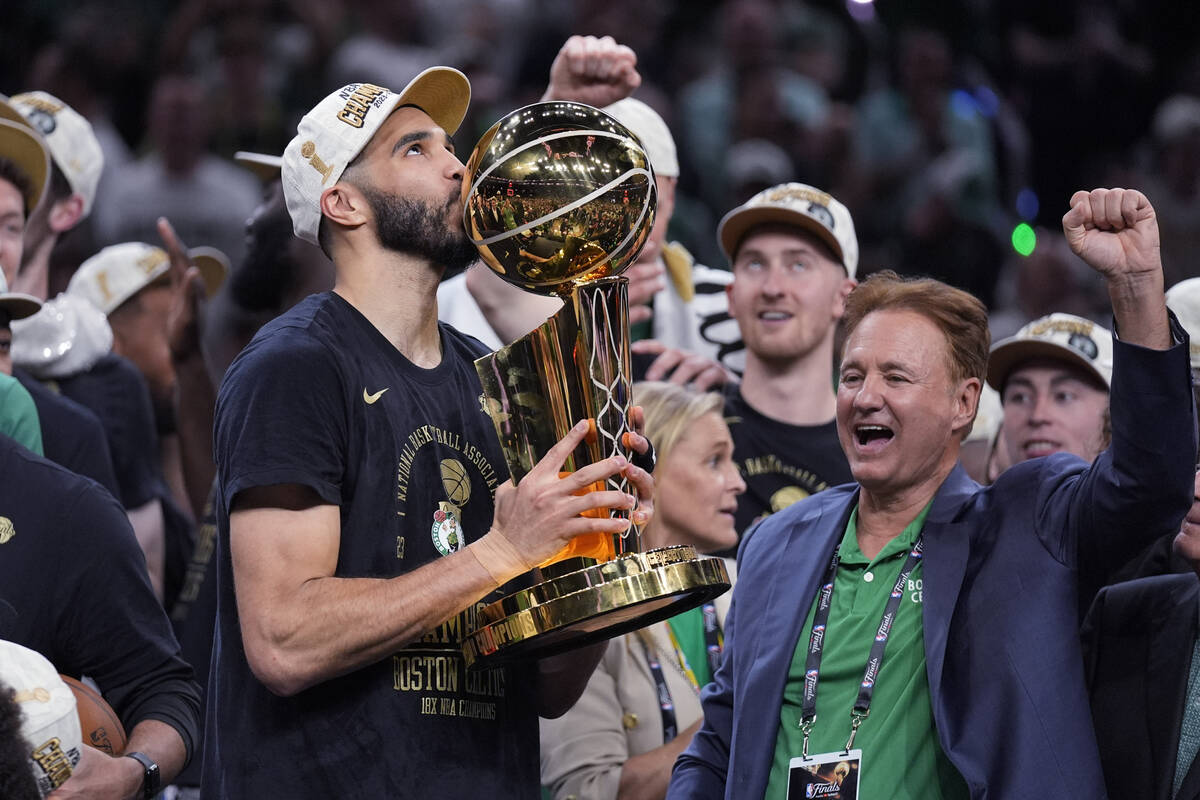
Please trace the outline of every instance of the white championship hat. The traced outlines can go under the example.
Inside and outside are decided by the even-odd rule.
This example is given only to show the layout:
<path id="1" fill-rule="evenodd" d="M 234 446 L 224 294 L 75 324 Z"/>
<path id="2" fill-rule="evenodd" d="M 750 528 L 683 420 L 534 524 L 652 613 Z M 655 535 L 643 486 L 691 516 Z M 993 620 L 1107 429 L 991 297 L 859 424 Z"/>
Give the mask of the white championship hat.
<path id="1" fill-rule="evenodd" d="M 1068 362 L 1078 366 L 1101 381 L 1106 388 L 1111 386 L 1113 363 L 1112 335 L 1109 330 L 1089 320 L 1069 314 L 1059 312 L 1034 320 L 1023 327 L 1014 335 L 996 343 L 991 349 L 987 369 L 987 383 L 1001 393 L 1010 373 L 1023 362 L 1039 358 Z"/>
<path id="2" fill-rule="evenodd" d="M 433 67 L 420 73 L 399 93 L 368 83 L 349 84 L 327 96 L 301 119 L 296 135 L 284 150 L 282 165 L 282 181 L 286 203 L 297 237 L 317 245 L 321 217 L 320 200 L 325 190 L 337 183 L 348 164 L 361 152 L 393 110 L 401 105 L 413 105 L 423 110 L 450 136 L 457 130 L 466 113 L 470 98 L 469 82 L 464 74 L 449 67 Z"/>
<path id="3" fill-rule="evenodd" d="M 169 270 L 171 260 L 162 248 L 139 242 L 128 242 L 105 247 L 83 263 L 69 281 L 66 294 L 84 298 L 106 315 L 110 314 L 123 303 Z"/>
<path id="4" fill-rule="evenodd" d="M 800 227 L 812 233 L 830 247 L 850 278 L 856 278 L 859 250 L 852 218 L 847 208 L 830 195 L 809 185 L 798 183 L 785 183 L 766 189 L 726 214 L 718 226 L 718 241 L 731 264 L 737 249 L 745 235 L 755 226 L 771 223 Z"/>
<path id="5" fill-rule="evenodd" d="M 102 149 L 90 123 L 72 108 L 54 96 L 42 91 L 35 91 L 15 95 L 7 99 L 7 105 L 16 110 L 24 122 L 42 135 L 53 160 L 62 172 L 73 192 L 79 194 L 83 200 L 85 217 L 92 209 L 104 163 Z M 4 113 L 6 109 L 0 108 L 0 115 L 12 118 L 11 114 Z"/>
<path id="6" fill-rule="evenodd" d="M 82 754 L 82 737 L 74 693 L 61 678 L 52 663 L 35 651 L 12 642 L 0 640 L 0 691 L 4 685 L 15 691 L 15 700 L 22 716 L 21 734 L 27 747 L 30 768 L 41 796 L 45 797 L 59 787 L 70 777 Z"/>
<path id="7" fill-rule="evenodd" d="M 642 101 L 632 98 L 625 98 L 602 109 L 631 131 L 641 142 L 651 163 L 654 174 L 666 177 L 679 177 L 679 167 L 675 142 L 666 123 L 656 111 Z"/>
<path id="8" fill-rule="evenodd" d="M 170 265 L 169 255 L 162 248 L 139 242 L 129 242 L 106 247 L 83 263 L 72 277 L 65 292 L 69 295 L 85 299 L 106 315 L 110 314 L 127 300 L 168 272 Z M 207 296 L 211 297 L 220 286 L 229 270 L 229 260 L 220 250 L 210 247 L 199 247 L 188 250 L 188 255 L 201 273 Z"/>

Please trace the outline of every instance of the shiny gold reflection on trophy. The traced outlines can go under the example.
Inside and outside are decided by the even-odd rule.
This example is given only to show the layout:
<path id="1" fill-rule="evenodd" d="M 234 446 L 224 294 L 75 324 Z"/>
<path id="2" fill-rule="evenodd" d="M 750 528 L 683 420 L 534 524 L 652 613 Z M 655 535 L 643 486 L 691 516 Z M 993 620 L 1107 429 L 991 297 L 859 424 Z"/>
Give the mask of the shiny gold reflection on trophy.
<path id="1" fill-rule="evenodd" d="M 521 108 L 496 123 L 480 140 L 467 164 L 464 191 L 464 222 L 485 263 L 504 279 L 527 290 L 562 297 L 564 308 L 524 338 L 476 362 L 487 411 L 493 419 L 512 477 L 519 481 L 580 418 L 593 421 L 592 433 L 562 467 L 569 472 L 616 454 L 629 455 L 623 436 L 630 431 L 630 366 L 627 279 L 619 276 L 643 247 L 655 221 L 656 188 L 652 167 L 638 139 L 612 117 L 588 105 L 552 101 Z M 578 537 L 534 573 L 539 582 L 483 608 L 463 647 L 468 663 L 519 657 L 540 657 L 624 633 L 695 606 L 729 589 L 728 575 L 720 559 L 699 558 L 692 547 L 673 547 L 642 553 L 639 532 L 633 527 L 621 535 L 597 534 Z M 622 476 L 608 481 L 611 489 L 632 491 Z M 629 516 L 628 510 L 602 510 L 604 516 Z"/>

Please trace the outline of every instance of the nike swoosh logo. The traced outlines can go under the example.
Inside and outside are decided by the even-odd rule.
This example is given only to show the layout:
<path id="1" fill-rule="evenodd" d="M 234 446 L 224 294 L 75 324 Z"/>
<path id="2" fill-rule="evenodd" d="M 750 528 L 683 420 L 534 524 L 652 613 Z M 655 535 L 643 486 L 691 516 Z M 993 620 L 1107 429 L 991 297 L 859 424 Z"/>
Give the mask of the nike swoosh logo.
<path id="1" fill-rule="evenodd" d="M 364 386 L 363 393 L 363 399 L 367 405 L 371 405 L 378 401 L 383 394 L 389 389 L 387 388 L 382 389 L 372 394 L 368 393 Z"/>

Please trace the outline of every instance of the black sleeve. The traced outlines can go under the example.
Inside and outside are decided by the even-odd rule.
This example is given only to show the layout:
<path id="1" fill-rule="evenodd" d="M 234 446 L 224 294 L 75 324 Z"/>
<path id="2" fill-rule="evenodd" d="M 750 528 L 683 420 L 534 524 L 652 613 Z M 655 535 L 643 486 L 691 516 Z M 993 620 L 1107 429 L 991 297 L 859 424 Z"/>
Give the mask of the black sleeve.
<path id="1" fill-rule="evenodd" d="M 158 469 L 158 440 L 149 390 L 137 369 L 125 359 L 110 353 L 91 370 L 61 382 L 63 393 L 92 410 L 100 420 L 106 434 L 119 489 L 118 498 L 126 509 L 138 508 L 155 499 L 161 479 Z"/>
<path id="2" fill-rule="evenodd" d="M 232 364 L 221 387 L 216 408 L 214 432 L 214 453 L 223 500 L 231 505 L 237 494 L 247 488 L 284 484 L 309 486 L 327 503 L 340 505 L 348 436 L 347 412 L 338 363 L 331 350 L 302 329 L 282 328 L 256 340 Z"/>
<path id="3" fill-rule="evenodd" d="M 48 459 L 78 474 L 95 480 L 116 497 L 120 491 L 113 466 L 112 458 L 104 430 L 97 416 L 79 403 L 50 391 L 40 381 L 16 369 L 13 374 L 29 392 L 36 405 L 42 429 L 44 455 Z"/>
<path id="4" fill-rule="evenodd" d="M 68 674 L 91 676 L 128 730 L 146 718 L 162 721 L 178 731 L 190 755 L 196 746 L 200 695 L 189 665 L 181 659 L 179 647 L 167 618 L 150 585 L 145 561 L 122 507 L 96 484 L 81 482 L 64 497 L 58 517 L 62 535 L 71 548 L 59 564 L 56 638 L 56 651 L 65 655 L 58 667 Z"/>

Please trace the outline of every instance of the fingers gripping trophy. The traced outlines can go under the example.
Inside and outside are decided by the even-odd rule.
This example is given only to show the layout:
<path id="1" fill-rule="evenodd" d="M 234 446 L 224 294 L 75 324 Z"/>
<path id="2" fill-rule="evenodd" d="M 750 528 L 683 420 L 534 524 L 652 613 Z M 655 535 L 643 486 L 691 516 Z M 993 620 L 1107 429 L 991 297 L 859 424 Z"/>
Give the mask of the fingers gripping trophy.
<path id="1" fill-rule="evenodd" d="M 590 433 L 563 466 L 569 472 L 614 455 L 628 455 L 624 435 L 631 430 L 630 365 L 627 280 L 619 274 L 634 261 L 653 227 L 656 201 L 655 179 L 643 146 L 629 130 L 599 109 L 573 102 L 547 102 L 524 107 L 501 119 L 482 137 L 467 164 L 464 185 L 464 224 L 486 264 L 505 280 L 528 291 L 562 297 L 564 308 L 528 335 L 477 361 L 485 409 L 493 420 L 513 479 L 519 481 L 580 419 L 589 419 Z M 504 659 L 542 657 L 622 634 L 704 603 L 730 588 L 727 571 L 720 559 L 699 557 L 693 548 L 681 545 L 642 552 L 639 531 L 633 524 L 624 533 L 582 535 L 533 572 L 536 584 L 484 607 L 463 645 L 468 663 L 491 664 Z M 591 490 L 631 491 L 620 474 Z M 595 513 L 628 517 L 630 510 L 614 509 Z"/>

